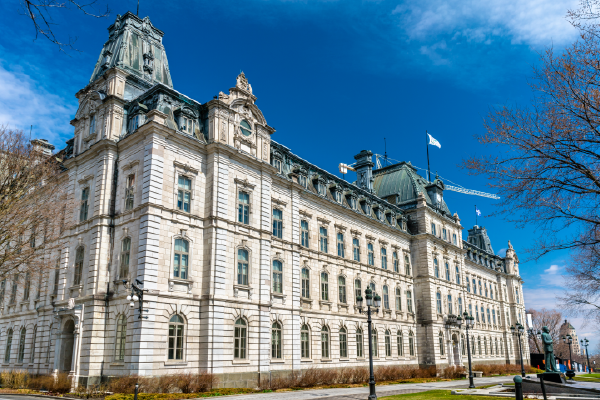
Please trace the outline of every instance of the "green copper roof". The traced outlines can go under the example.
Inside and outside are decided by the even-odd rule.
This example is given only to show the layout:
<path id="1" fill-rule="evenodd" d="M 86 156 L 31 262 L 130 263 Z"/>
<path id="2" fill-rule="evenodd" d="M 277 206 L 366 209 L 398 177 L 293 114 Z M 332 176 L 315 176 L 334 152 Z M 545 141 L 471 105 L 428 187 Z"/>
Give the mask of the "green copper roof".
<path id="1" fill-rule="evenodd" d="M 426 179 L 420 176 L 417 172 L 416 168 L 409 162 L 403 162 L 392 165 L 379 169 L 373 171 L 374 179 L 373 185 L 374 193 L 379 197 L 385 199 L 391 196 L 395 196 L 395 204 L 401 205 L 408 203 L 415 202 L 419 193 L 423 193 L 428 204 L 432 205 L 433 203 L 429 196 L 425 187 L 429 184 Z M 450 211 L 442 199 L 442 210 L 450 216 Z"/>

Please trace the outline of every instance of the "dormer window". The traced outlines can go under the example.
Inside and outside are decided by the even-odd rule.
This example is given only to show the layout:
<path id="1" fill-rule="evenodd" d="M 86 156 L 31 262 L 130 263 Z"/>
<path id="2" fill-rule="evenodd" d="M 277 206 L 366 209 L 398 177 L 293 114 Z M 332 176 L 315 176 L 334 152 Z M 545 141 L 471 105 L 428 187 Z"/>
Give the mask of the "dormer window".
<path id="1" fill-rule="evenodd" d="M 95 134 L 96 132 L 96 118 L 95 114 L 93 115 L 92 115 L 90 120 L 89 135 Z"/>
<path id="2" fill-rule="evenodd" d="M 364 213 L 368 216 L 372 215 L 371 214 L 371 205 L 367 201 L 363 201 L 361 205 L 361 207 Z"/>
<path id="3" fill-rule="evenodd" d="M 379 206 L 375 211 L 377 219 L 381 221 L 382 219 L 383 221 L 383 212 Z"/>
<path id="4" fill-rule="evenodd" d="M 274 157 L 272 160 L 272 166 L 276 168 L 280 174 L 282 171 L 282 163 L 281 159 L 277 158 Z"/>
<path id="5" fill-rule="evenodd" d="M 189 134 L 193 134 L 194 130 L 194 120 L 186 116 L 182 116 L 181 118 L 180 116 L 180 130 Z"/>
<path id="6" fill-rule="evenodd" d="M 347 200 L 348 204 L 349 205 L 351 209 L 356 210 L 357 198 L 351 195 L 349 196 L 347 196 Z"/>
<path id="7" fill-rule="evenodd" d="M 307 186 L 307 179 L 306 175 L 300 174 L 298 176 L 298 182 L 302 187 L 306 188 Z"/>
<path id="8" fill-rule="evenodd" d="M 242 120 L 240 123 L 240 127 L 241 133 L 245 136 L 250 136 L 252 133 L 252 128 L 250 124 L 245 120 Z"/>
<path id="9" fill-rule="evenodd" d="M 313 181 L 313 184 L 319 195 L 324 196 L 326 195 L 326 190 L 325 183 L 319 178 L 318 178 Z"/>
<path id="10" fill-rule="evenodd" d="M 387 220 L 390 225 L 395 226 L 396 224 L 396 219 L 394 218 L 395 216 L 393 212 L 387 212 L 385 215 Z"/>
<path id="11" fill-rule="evenodd" d="M 336 202 L 341 204 L 342 200 L 342 194 L 338 187 L 336 187 L 334 186 L 331 192 L 332 192 L 332 195 Z"/>

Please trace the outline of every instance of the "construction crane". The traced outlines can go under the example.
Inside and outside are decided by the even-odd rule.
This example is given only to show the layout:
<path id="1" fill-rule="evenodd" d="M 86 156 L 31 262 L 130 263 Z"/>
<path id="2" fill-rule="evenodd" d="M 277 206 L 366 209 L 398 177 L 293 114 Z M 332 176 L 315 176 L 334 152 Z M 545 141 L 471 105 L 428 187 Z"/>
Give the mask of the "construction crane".
<path id="1" fill-rule="evenodd" d="M 500 199 L 500 197 L 495 194 L 492 194 L 470 189 L 465 188 L 461 186 L 444 185 L 446 190 L 447 190 L 465 194 L 472 195 L 494 199 Z M 390 162 L 387 156 L 383 156 L 375 153 L 376 161 L 376 165 L 377 169 L 381 169 L 383 167 L 380 159 L 383 158 L 386 163 Z M 350 170 L 355 171 L 355 169 L 351 166 L 355 164 L 346 164 L 340 163 L 339 168 L 340 172 L 345 175 L 349 169 Z M 421 169 L 425 171 L 425 169 L 417 167 L 413 165 L 414 168 Z"/>

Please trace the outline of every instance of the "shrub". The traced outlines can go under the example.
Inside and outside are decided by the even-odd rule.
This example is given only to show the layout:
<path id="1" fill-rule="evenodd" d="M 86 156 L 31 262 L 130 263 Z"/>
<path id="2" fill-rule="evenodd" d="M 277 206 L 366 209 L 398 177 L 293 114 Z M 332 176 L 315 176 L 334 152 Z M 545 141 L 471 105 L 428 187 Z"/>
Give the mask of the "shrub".
<path id="1" fill-rule="evenodd" d="M 444 368 L 439 375 L 443 378 L 448 379 L 456 379 L 460 378 L 464 375 L 465 371 L 465 368 L 457 366 L 450 366 L 445 368 Z"/>
<path id="2" fill-rule="evenodd" d="M 11 370 L 9 371 L 2 371 L 0 374 L 0 378 L 2 382 L 2 388 L 18 389 L 26 387 L 26 383 L 29 377 L 29 373 L 24 370 Z"/>
<path id="3" fill-rule="evenodd" d="M 127 375 L 129 376 L 116 377 L 109 380 L 108 385 L 108 391 L 115 393 L 124 393 L 128 394 L 130 393 L 134 393 L 135 385 L 140 378 L 136 375 Z"/>

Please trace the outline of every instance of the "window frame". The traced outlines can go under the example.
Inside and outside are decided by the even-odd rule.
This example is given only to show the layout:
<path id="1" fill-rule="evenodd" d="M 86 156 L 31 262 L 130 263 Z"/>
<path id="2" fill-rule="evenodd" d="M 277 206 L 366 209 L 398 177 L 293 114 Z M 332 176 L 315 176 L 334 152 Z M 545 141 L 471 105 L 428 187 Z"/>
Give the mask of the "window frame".
<path id="1" fill-rule="evenodd" d="M 310 229 L 309 231 L 310 226 L 308 222 L 308 221 L 303 219 L 300 224 L 301 236 L 301 243 L 300 243 L 302 247 L 309 248 L 310 246 Z"/>
<path id="2" fill-rule="evenodd" d="M 127 333 L 127 317 L 123 314 L 119 314 L 116 321 L 115 339 L 114 358 L 115 362 L 124 362 L 125 360 L 126 341 Z"/>
<path id="3" fill-rule="evenodd" d="M 401 288 L 397 287 L 395 290 L 395 308 L 397 312 L 402 312 L 402 292 Z"/>
<path id="4" fill-rule="evenodd" d="M 405 254 L 404 258 L 405 264 L 405 275 L 410 276 L 411 276 L 411 271 L 410 258 L 409 256 Z"/>
<path id="5" fill-rule="evenodd" d="M 387 285 L 383 285 L 382 289 L 383 299 L 383 308 L 386 310 L 390 310 L 389 293 L 389 288 Z"/>
<path id="6" fill-rule="evenodd" d="M 89 214 L 89 200 L 90 188 L 91 187 L 87 186 L 81 189 L 81 201 L 79 217 L 79 222 L 83 222 L 87 220 L 88 220 Z"/>
<path id="7" fill-rule="evenodd" d="M 127 175 L 126 179 L 125 196 L 125 203 L 124 207 L 126 211 L 134 209 L 135 202 L 134 204 L 135 198 L 135 173 L 131 174 Z"/>
<path id="8" fill-rule="evenodd" d="M 192 246 L 191 240 L 189 238 L 181 236 L 175 236 L 173 242 L 173 266 L 172 270 L 171 279 L 189 280 L 191 260 Z M 183 244 L 187 244 L 187 251 L 177 250 L 178 242 L 179 240 Z M 185 277 L 182 276 L 183 267 L 185 267 Z M 184 257 L 187 265 L 183 266 Z M 179 256 L 179 266 L 177 263 L 177 256 Z"/>
<path id="9" fill-rule="evenodd" d="M 251 258 L 249 249 L 242 247 L 238 247 L 236 253 L 236 285 L 241 286 L 250 286 L 250 260 Z M 241 259 L 240 255 L 244 251 L 246 255 L 246 260 Z M 245 276 L 246 282 L 243 281 Z M 244 265 L 245 267 L 245 274 L 244 271 Z M 240 282 L 240 277 L 241 279 L 242 282 Z"/>
<path id="10" fill-rule="evenodd" d="M 305 267 L 301 268 L 301 297 L 306 299 L 310 299 L 310 272 L 309 268 Z M 304 276 L 304 272 L 306 272 L 306 276 Z"/>
<path id="11" fill-rule="evenodd" d="M 386 357 L 390 357 L 392 356 L 391 345 L 391 333 L 389 330 L 385 330 L 384 334 L 385 350 L 385 355 Z"/>
<path id="12" fill-rule="evenodd" d="M 439 262 L 435 256 L 434 259 L 434 277 L 439 279 Z"/>
<path id="13" fill-rule="evenodd" d="M 310 348 L 311 338 L 310 329 L 307 324 L 303 324 L 301 327 L 301 359 L 310 359 L 311 357 L 311 353 Z"/>
<path id="14" fill-rule="evenodd" d="M 168 325 L 167 354 L 167 360 L 171 362 L 176 362 L 185 361 L 186 335 L 186 322 L 184 317 L 178 314 L 173 314 L 169 320 Z M 178 317 L 181 321 L 174 321 L 174 317 Z M 172 326 L 173 330 L 174 335 L 172 335 Z M 172 342 L 174 346 L 171 346 Z M 179 353 L 181 357 L 178 357 Z"/>
<path id="15" fill-rule="evenodd" d="M 357 262 L 360 262 L 360 241 L 358 238 L 354 237 L 353 240 L 353 260 Z"/>
<path id="16" fill-rule="evenodd" d="M 272 290 L 272 293 L 279 294 L 283 294 L 283 261 L 276 259 L 272 261 L 272 282 L 271 286 Z M 276 264 L 278 264 L 277 267 L 280 270 L 276 270 Z"/>
<path id="17" fill-rule="evenodd" d="M 190 176 L 186 174 L 179 173 L 177 174 L 176 187 L 177 187 L 176 194 L 176 206 L 177 210 L 186 213 L 191 213 L 192 211 L 193 192 L 194 184 L 194 179 Z M 189 180 L 189 189 L 186 189 L 185 186 L 182 186 L 181 180 Z M 186 210 L 186 194 L 189 195 L 187 204 L 188 210 Z"/>
<path id="18" fill-rule="evenodd" d="M 237 222 L 246 225 L 250 225 L 251 203 L 251 195 L 250 191 L 244 190 L 238 190 L 237 203 L 237 210 L 238 208 L 237 217 Z M 242 196 L 247 197 L 247 198 L 242 199 Z"/>
<path id="19" fill-rule="evenodd" d="M 243 360 L 247 359 L 248 339 L 248 325 L 247 321 L 243 318 L 237 318 L 234 323 L 234 351 L 233 353 L 234 359 Z"/>
<path id="20" fill-rule="evenodd" d="M 8 329 L 7 333 L 7 337 L 5 349 L 4 363 L 10 363 L 11 354 L 12 350 L 12 342 L 14 331 L 12 327 Z"/>
<path id="21" fill-rule="evenodd" d="M 368 264 L 369 266 L 373 266 L 375 265 L 374 258 L 374 247 L 372 242 L 369 242 L 367 245 L 368 259 Z"/>
<path id="22" fill-rule="evenodd" d="M 360 359 L 364 359 L 364 337 L 362 329 L 359 327 L 358 329 L 357 327 L 355 334 L 357 349 L 357 358 Z"/>
<path id="23" fill-rule="evenodd" d="M 401 330 L 399 329 L 398 328 L 397 335 L 397 355 L 398 357 L 402 357 L 404 356 L 404 352 L 403 345 L 404 345 L 403 340 L 403 334 Z"/>
<path id="24" fill-rule="evenodd" d="M 24 363 L 25 357 L 26 337 L 27 331 L 25 327 L 23 326 L 20 330 L 19 335 L 19 339 L 17 363 L 20 364 Z"/>
<path id="25" fill-rule="evenodd" d="M 283 359 L 282 343 L 283 343 L 282 339 L 283 333 L 282 324 L 278 321 L 274 321 L 271 328 L 271 359 L 275 359 L 279 360 Z"/>
<path id="26" fill-rule="evenodd" d="M 284 211 L 279 208 L 275 207 L 272 210 L 272 235 L 277 238 L 279 239 L 283 239 L 283 212 Z"/>
<path id="27" fill-rule="evenodd" d="M 380 251 L 381 263 L 381 268 L 385 270 L 387 270 L 387 248 L 385 247 L 381 247 Z"/>
<path id="28" fill-rule="evenodd" d="M 320 275 L 320 279 L 321 293 L 320 297 L 321 301 L 329 301 L 329 296 L 328 273 L 324 271 L 322 271 Z"/>
<path id="29" fill-rule="evenodd" d="M 348 357 L 348 346 L 347 331 L 345 327 L 341 327 L 339 331 L 339 340 L 340 358 L 345 359 L 349 358 Z"/>
<path id="30" fill-rule="evenodd" d="M 328 231 L 327 227 L 323 226 L 319 226 L 319 250 L 324 253 L 328 254 Z"/>
<path id="31" fill-rule="evenodd" d="M 330 331 L 328 327 L 324 325 L 321 330 L 321 359 L 327 359 L 325 360 L 331 359 L 330 335 Z"/>
<path id="32" fill-rule="evenodd" d="M 398 252 L 394 250 L 392 253 L 393 272 L 398 273 L 399 273 L 399 265 Z"/>
<path id="33" fill-rule="evenodd" d="M 338 301 L 343 304 L 347 304 L 347 295 L 346 297 L 347 292 L 346 287 L 346 277 L 342 275 L 341 275 L 339 276 L 338 277 Z"/>
<path id="34" fill-rule="evenodd" d="M 336 236 L 337 240 L 336 244 L 338 257 L 346 258 L 345 257 L 345 245 L 344 236 L 343 232 L 338 232 Z"/>
<path id="35" fill-rule="evenodd" d="M 78 246 L 76 249 L 76 253 L 74 267 L 73 286 L 78 286 L 82 285 L 83 273 L 83 268 L 85 257 L 85 246 Z"/>
<path id="36" fill-rule="evenodd" d="M 125 278 L 129 276 L 130 268 L 131 243 L 131 237 L 127 236 L 121 240 L 121 249 L 120 256 L 119 271 L 118 275 L 120 279 Z M 129 247 L 125 248 L 125 246 L 127 243 Z"/>

